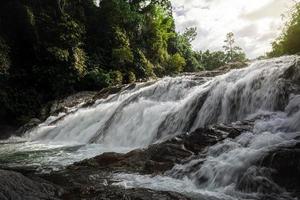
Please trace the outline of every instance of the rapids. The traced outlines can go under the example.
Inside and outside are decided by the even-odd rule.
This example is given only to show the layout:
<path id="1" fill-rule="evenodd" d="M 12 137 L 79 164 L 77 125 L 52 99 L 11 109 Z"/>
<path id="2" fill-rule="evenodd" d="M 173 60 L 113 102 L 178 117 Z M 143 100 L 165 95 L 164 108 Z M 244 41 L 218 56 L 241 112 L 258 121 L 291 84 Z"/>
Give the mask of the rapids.
<path id="1" fill-rule="evenodd" d="M 233 70 L 225 74 L 215 77 L 200 77 L 196 75 L 186 75 L 173 78 L 168 77 L 149 84 L 141 83 L 132 88 L 124 90 L 105 99 L 97 100 L 95 104 L 85 108 L 80 106 L 73 108 L 69 112 L 50 117 L 37 127 L 29 131 L 21 138 L 12 137 L 7 141 L 3 141 L 0 145 L 0 164 L 13 167 L 20 166 L 33 166 L 41 170 L 52 169 L 59 169 L 74 162 L 95 156 L 105 152 L 126 152 L 138 148 L 144 148 L 151 144 L 163 141 L 179 134 L 188 132 L 217 123 L 227 123 L 249 119 L 256 119 L 253 132 L 246 132 L 234 139 L 229 139 L 211 147 L 205 160 L 195 158 L 184 164 L 176 166 L 164 175 L 152 177 L 133 174 L 115 174 L 115 178 L 122 180 L 120 184 L 126 187 L 142 187 L 160 190 L 178 191 L 196 197 L 204 196 L 208 199 L 259 199 L 259 192 L 251 193 L 237 191 L 242 177 L 248 175 L 252 178 L 257 178 L 263 169 L 253 167 L 253 163 L 263 156 L 265 152 L 284 146 L 292 146 L 300 135 L 300 95 L 299 89 L 300 71 L 299 56 L 288 56 L 274 59 L 253 62 L 246 68 Z M 274 199 L 290 199 L 289 195 L 284 192 L 274 183 L 266 179 L 265 183 L 282 192 Z"/>

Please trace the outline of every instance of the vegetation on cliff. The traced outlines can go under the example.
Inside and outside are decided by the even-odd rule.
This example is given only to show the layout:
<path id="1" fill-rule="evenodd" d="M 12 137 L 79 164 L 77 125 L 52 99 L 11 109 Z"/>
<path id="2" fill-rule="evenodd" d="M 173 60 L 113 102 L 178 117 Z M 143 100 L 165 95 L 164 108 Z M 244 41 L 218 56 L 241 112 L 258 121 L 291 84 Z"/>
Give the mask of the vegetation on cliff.
<path id="1" fill-rule="evenodd" d="M 300 52 L 300 2 L 297 2 L 291 10 L 290 15 L 283 31 L 281 35 L 273 42 L 272 47 L 272 51 L 268 53 L 269 58 L 270 57 L 276 57 L 284 55 L 288 55 L 295 54 Z"/>
<path id="2" fill-rule="evenodd" d="M 194 52 L 191 45 L 197 34 L 196 28 L 187 28 L 185 32 L 179 34 L 175 30 L 175 25 L 173 17 L 171 4 L 169 0 L 134 0 L 130 1 L 120 0 L 101 0 L 98 6 L 95 0 L 5 0 L 0 2 L 0 105 L 0 122 L 19 124 L 26 122 L 32 117 L 38 117 L 40 108 L 48 102 L 75 92 L 85 90 L 98 90 L 105 87 L 143 80 L 153 77 L 158 77 L 177 74 L 181 72 L 193 72 L 205 69 L 211 70 L 233 60 L 233 51 L 238 53 L 244 60 L 244 54 L 230 46 L 223 52 Z M 233 45 L 228 40 L 227 44 Z"/>

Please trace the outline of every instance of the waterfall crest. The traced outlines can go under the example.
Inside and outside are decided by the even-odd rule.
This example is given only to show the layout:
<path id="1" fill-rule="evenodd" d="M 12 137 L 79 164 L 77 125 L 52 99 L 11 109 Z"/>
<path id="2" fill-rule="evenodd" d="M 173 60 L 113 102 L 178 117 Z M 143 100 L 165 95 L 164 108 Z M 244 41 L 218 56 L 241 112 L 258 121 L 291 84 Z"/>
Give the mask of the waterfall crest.
<path id="1" fill-rule="evenodd" d="M 235 69 L 225 74 L 214 77 L 202 77 L 198 75 L 186 75 L 173 78 L 169 77 L 150 83 L 141 83 L 125 88 L 120 92 L 98 100 L 94 104 L 87 107 L 79 105 L 71 109 L 66 113 L 61 113 L 57 116 L 51 116 L 44 122 L 34 129 L 27 132 L 21 139 L 23 143 L 11 143 L 0 145 L 0 152 L 5 152 L 0 158 L 4 165 L 18 166 L 18 164 L 50 168 L 59 168 L 87 158 L 93 157 L 105 152 L 126 152 L 138 148 L 143 148 L 154 143 L 163 141 L 179 134 L 191 132 L 199 128 L 208 126 L 217 123 L 229 123 L 241 120 L 251 119 L 266 115 L 268 119 L 255 124 L 256 131 L 253 135 L 253 139 L 257 142 L 256 136 L 266 132 L 270 133 L 270 138 L 274 138 L 284 142 L 283 133 L 300 131 L 299 123 L 300 119 L 299 107 L 300 103 L 300 71 L 299 56 L 287 56 L 274 59 L 252 62 L 248 67 L 241 69 Z M 232 141 L 233 146 L 242 146 L 238 141 Z M 215 184 L 212 179 L 207 185 Z M 268 146 L 267 138 L 264 145 Z M 248 145 L 243 149 L 250 149 Z M 31 154 L 27 157 L 22 155 Z M 213 168 L 208 164 L 208 168 Z"/>
<path id="2" fill-rule="evenodd" d="M 173 78 L 164 78 L 150 85 L 143 86 L 143 84 L 137 85 L 136 88 L 113 95 L 106 99 L 100 100 L 93 106 L 80 109 L 53 124 L 46 122 L 26 135 L 30 141 L 68 142 L 72 141 L 83 144 L 92 143 L 101 143 L 106 145 L 130 147 L 143 147 L 159 140 L 215 123 L 227 123 L 245 119 L 251 115 L 269 111 L 283 111 L 289 100 L 289 95 L 294 86 L 292 81 L 284 77 L 288 70 L 298 67 L 297 63 L 300 58 L 293 56 L 254 62 L 248 68 L 234 70 L 226 74 L 212 78 L 201 78 L 196 75 L 184 76 Z"/>
<path id="3" fill-rule="evenodd" d="M 273 156 L 268 157 L 271 153 L 283 148 L 289 148 L 300 144 L 300 56 L 288 56 L 274 59 L 253 62 L 246 68 L 233 70 L 225 74 L 214 77 L 202 77 L 198 75 L 186 75 L 173 78 L 167 77 L 152 83 L 142 83 L 122 89 L 119 93 L 97 100 L 94 104 L 87 107 L 83 106 L 84 102 L 65 113 L 49 117 L 46 121 L 27 133 L 22 139 L 23 143 L 3 143 L 0 147 L 0 159 L 0 165 L 11 167 L 26 166 L 45 172 L 60 169 L 75 162 L 96 156 L 105 152 L 119 152 L 124 153 L 172 138 L 179 134 L 192 132 L 197 133 L 196 129 L 203 128 L 218 123 L 229 123 L 246 120 L 250 120 L 254 125 L 253 129 L 242 131 L 239 136 L 223 140 L 211 146 L 199 155 L 195 154 L 175 166 L 170 170 L 159 176 L 150 176 L 134 174 L 113 174 L 113 178 L 121 181 L 116 184 L 131 188 L 147 188 L 162 191 L 169 191 L 180 192 L 192 198 L 209 200 L 274 199 L 297 200 L 269 176 L 275 171 L 263 162 L 265 157 L 273 162 Z"/>

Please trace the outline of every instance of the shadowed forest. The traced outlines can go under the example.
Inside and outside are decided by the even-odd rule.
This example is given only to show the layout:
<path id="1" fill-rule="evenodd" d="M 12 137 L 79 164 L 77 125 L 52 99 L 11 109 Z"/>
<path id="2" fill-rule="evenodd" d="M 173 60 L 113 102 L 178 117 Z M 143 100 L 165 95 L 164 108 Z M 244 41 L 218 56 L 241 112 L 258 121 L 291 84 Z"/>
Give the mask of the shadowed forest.
<path id="1" fill-rule="evenodd" d="M 191 44 L 197 34 L 197 29 L 193 27 L 188 28 L 182 33 L 176 33 L 170 0 L 154 0 L 150 1 L 140 0 L 125 1 L 121 0 L 102 0 L 99 5 L 92 0 L 56 0 L 3 0 L 0 4 L 0 102 L 0 123 L 18 125 L 25 123 L 32 117 L 39 117 L 41 108 L 54 99 L 61 98 L 78 91 L 89 90 L 99 90 L 106 87 L 171 75 L 175 75 L 182 72 L 195 72 L 205 70 L 212 70 L 233 62 L 246 62 L 244 51 L 239 47 L 235 46 L 233 33 L 228 33 L 224 42 L 224 51 L 193 51 Z M 273 44 L 273 51 L 266 56 L 272 57 L 299 52 L 300 46 L 300 5 L 296 4 L 282 34 Z"/>

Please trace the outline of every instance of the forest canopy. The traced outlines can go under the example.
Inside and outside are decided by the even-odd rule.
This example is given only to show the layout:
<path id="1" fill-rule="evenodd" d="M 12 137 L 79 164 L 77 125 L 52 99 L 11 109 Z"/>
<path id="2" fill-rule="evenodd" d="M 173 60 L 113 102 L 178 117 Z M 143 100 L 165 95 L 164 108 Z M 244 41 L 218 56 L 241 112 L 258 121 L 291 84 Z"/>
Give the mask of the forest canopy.
<path id="1" fill-rule="evenodd" d="M 193 72 L 206 69 L 211 70 L 221 66 L 229 62 L 239 60 L 246 60 L 241 50 L 233 46 L 227 46 L 224 52 L 197 52 L 192 49 L 191 43 L 197 35 L 197 29 L 193 27 L 188 28 L 182 33 L 176 33 L 171 3 L 169 0 L 101 0 L 98 6 L 94 0 L 2 0 L 0 4 L 0 102 L 0 123 L 12 122 L 16 124 L 22 124 L 31 118 L 39 115 L 41 107 L 46 103 L 78 91 L 89 90 L 99 90 L 105 87 L 170 75 L 175 75 L 182 72 Z M 233 34 L 229 39 L 233 40 Z"/>
<path id="2" fill-rule="evenodd" d="M 290 13 L 291 13 L 285 26 L 283 31 L 279 37 L 272 44 L 272 51 L 268 53 L 269 58 L 270 57 L 276 57 L 280 56 L 285 55 L 295 54 L 300 52 L 300 2 L 297 2 L 291 10 Z"/>

